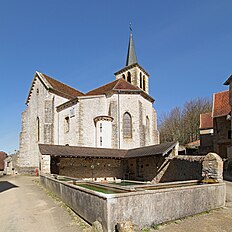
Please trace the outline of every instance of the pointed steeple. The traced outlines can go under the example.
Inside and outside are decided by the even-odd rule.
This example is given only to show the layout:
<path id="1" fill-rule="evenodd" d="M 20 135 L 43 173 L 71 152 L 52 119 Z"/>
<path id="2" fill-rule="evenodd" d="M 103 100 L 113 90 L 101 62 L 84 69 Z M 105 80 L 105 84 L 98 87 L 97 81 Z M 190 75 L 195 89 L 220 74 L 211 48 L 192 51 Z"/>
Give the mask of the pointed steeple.
<path id="1" fill-rule="evenodd" d="M 130 35 L 128 49 L 126 64 L 126 66 L 130 66 L 129 65 L 137 63 L 137 59 L 135 51 L 133 39 L 132 32 L 131 23 L 130 26 Z"/>

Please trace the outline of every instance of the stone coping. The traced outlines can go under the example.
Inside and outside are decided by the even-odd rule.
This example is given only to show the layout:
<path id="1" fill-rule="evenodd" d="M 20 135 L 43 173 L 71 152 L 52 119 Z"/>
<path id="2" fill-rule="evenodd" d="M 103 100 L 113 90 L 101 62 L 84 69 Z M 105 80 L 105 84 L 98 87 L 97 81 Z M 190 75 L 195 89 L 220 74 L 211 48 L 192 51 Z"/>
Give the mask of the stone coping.
<path id="1" fill-rule="evenodd" d="M 109 185 L 96 182 L 78 181 L 75 182 L 78 183 L 89 183 L 97 186 L 104 187 L 109 187 L 118 190 L 128 191 L 124 193 L 108 194 L 103 193 L 88 189 L 74 184 L 69 182 L 61 181 L 57 179 L 55 179 L 47 175 L 41 175 L 41 176 L 69 187 L 73 189 L 77 189 L 77 190 L 105 199 L 107 199 L 125 197 L 137 195 L 143 195 L 157 193 L 161 193 L 173 191 L 177 191 L 184 188 L 184 189 L 201 188 L 207 188 L 211 186 L 216 186 L 225 185 L 225 183 L 221 182 L 208 184 L 204 184 L 183 186 L 176 186 L 174 185 L 185 184 L 194 184 L 199 182 L 199 180 L 180 181 L 163 183 L 155 184 L 149 184 L 141 186 L 138 185 L 135 189 L 126 188 L 125 186 L 109 186 Z M 144 189 L 142 188 L 151 187 L 160 187 L 158 186 L 164 187 L 165 187 L 166 188 L 156 189 Z M 170 185 L 170 187 L 166 187 L 164 186 Z"/>

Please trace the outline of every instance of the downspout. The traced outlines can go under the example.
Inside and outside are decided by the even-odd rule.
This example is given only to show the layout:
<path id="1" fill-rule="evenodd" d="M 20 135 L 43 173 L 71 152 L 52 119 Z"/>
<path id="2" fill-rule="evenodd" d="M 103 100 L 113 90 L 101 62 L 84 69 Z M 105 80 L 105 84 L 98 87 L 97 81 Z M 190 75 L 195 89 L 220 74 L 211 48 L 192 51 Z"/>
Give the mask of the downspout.
<path id="1" fill-rule="evenodd" d="M 60 125 L 59 118 L 59 112 L 57 112 L 58 114 L 58 129 L 57 127 L 58 133 L 58 146 L 60 144 L 59 139 L 59 123 Z"/>
<path id="2" fill-rule="evenodd" d="M 120 90 L 118 90 L 118 149 L 120 149 L 120 100 L 119 96 Z"/>

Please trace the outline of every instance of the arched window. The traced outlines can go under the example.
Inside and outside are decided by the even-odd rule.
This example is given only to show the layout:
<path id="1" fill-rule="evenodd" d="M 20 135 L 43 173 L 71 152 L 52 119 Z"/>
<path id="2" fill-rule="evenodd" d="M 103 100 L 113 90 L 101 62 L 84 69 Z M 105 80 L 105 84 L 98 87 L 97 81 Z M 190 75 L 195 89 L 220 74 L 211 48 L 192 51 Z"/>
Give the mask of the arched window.
<path id="1" fill-rule="evenodd" d="M 36 141 L 39 142 L 40 140 L 40 122 L 39 117 L 37 117 L 36 122 L 36 131 L 37 129 L 36 137 Z"/>
<path id="2" fill-rule="evenodd" d="M 146 133 L 147 141 L 150 141 L 150 121 L 148 116 L 146 116 Z"/>
<path id="3" fill-rule="evenodd" d="M 70 126 L 70 120 L 68 116 L 66 118 L 65 116 L 64 125 L 64 132 L 67 133 L 69 132 Z"/>
<path id="4" fill-rule="evenodd" d="M 125 79 L 125 74 L 124 75 L 123 73 L 122 78 Z"/>
<path id="5" fill-rule="evenodd" d="M 131 73 L 129 71 L 127 74 L 127 80 L 130 84 L 131 82 Z"/>
<path id="6" fill-rule="evenodd" d="M 145 76 L 143 76 L 143 89 L 145 92 Z"/>
<path id="7" fill-rule="evenodd" d="M 142 82 L 143 84 L 142 77 L 142 73 L 140 71 L 140 87 L 142 90 Z"/>
<path id="8" fill-rule="evenodd" d="M 131 138 L 132 136 L 132 120 L 131 116 L 127 111 L 125 114 L 124 112 L 123 119 L 123 137 L 126 138 Z"/>

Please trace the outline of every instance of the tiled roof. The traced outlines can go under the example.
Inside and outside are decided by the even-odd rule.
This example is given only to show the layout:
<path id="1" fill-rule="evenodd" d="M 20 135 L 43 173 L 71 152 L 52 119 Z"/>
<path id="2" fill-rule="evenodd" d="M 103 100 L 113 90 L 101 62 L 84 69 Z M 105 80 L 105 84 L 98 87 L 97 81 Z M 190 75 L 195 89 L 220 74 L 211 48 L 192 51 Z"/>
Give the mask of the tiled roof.
<path id="1" fill-rule="evenodd" d="M 139 94 L 140 94 L 147 99 L 152 102 L 154 102 L 154 99 L 151 97 L 149 95 L 139 88 L 131 84 L 122 78 L 119 79 L 104 85 L 100 87 L 90 91 L 87 94 L 86 92 L 87 97 L 89 95 L 100 95 L 105 94 L 112 91 L 115 92 L 113 91 L 117 92 L 119 90 L 122 92 L 132 92 L 132 93 L 136 92 Z"/>
<path id="2" fill-rule="evenodd" d="M 213 122 L 212 113 L 210 112 L 206 113 L 204 113 L 200 114 L 200 129 L 212 129 L 213 127 Z"/>
<path id="3" fill-rule="evenodd" d="M 79 96 L 84 96 L 85 94 L 71 87 L 56 80 L 44 74 L 37 71 L 34 78 L 27 97 L 26 104 L 28 104 L 30 100 L 32 92 L 34 88 L 35 82 L 38 77 L 45 87 L 47 89 L 51 92 L 52 92 L 69 100 Z"/>
<path id="4" fill-rule="evenodd" d="M 175 147 L 177 143 L 175 142 L 165 142 L 167 143 L 163 143 L 156 145 L 142 147 L 128 150 L 127 154 L 126 154 L 125 158 L 131 158 L 147 156 L 162 155 L 164 156 L 165 155 L 169 152 Z"/>
<path id="5" fill-rule="evenodd" d="M 217 93 L 214 94 L 213 103 L 213 117 L 219 117 L 228 115 L 230 113 L 231 109 L 229 102 L 229 90 Z"/>
<path id="6" fill-rule="evenodd" d="M 121 78 L 119 79 L 104 85 L 100 87 L 90 91 L 85 95 L 99 95 L 104 94 L 110 91 L 115 90 L 136 90 L 140 91 L 142 90 L 138 88 Z"/>
<path id="7" fill-rule="evenodd" d="M 167 142 L 169 143 L 164 143 L 156 145 L 127 150 L 123 149 L 115 149 L 103 148 L 87 147 L 67 146 L 59 145 L 55 145 L 39 144 L 39 148 L 42 155 L 47 155 L 65 157 L 87 157 L 110 158 L 131 158 L 147 156 L 161 155 L 165 155 L 170 151 L 176 146 L 176 142 Z"/>
<path id="8" fill-rule="evenodd" d="M 65 94 L 68 97 L 70 97 L 70 99 L 78 96 L 84 96 L 85 94 L 69 86 L 54 79 L 46 75 L 41 73 L 46 80 L 48 81 L 51 86 L 52 86 L 53 90 L 61 94 Z"/>
<path id="9" fill-rule="evenodd" d="M 200 140 L 196 140 L 196 141 L 191 142 L 185 145 L 187 147 L 191 148 L 195 147 L 199 147 L 200 145 Z"/>

